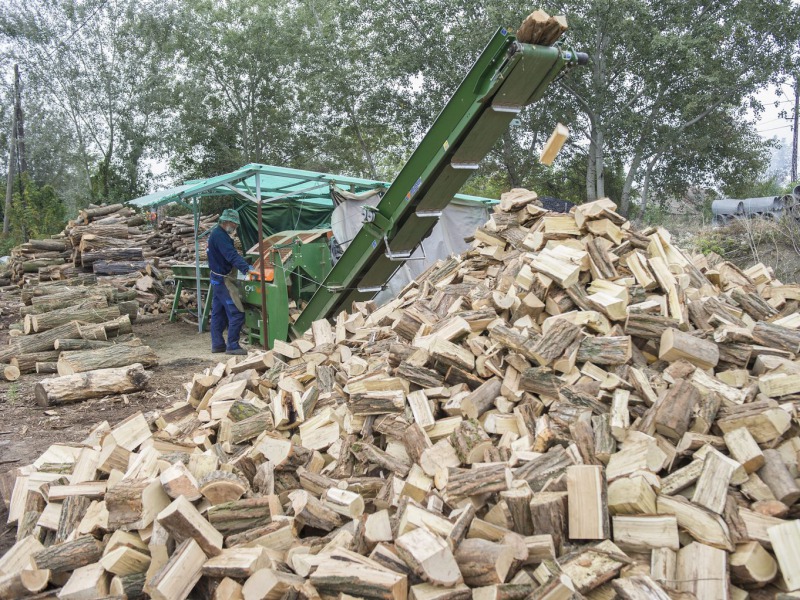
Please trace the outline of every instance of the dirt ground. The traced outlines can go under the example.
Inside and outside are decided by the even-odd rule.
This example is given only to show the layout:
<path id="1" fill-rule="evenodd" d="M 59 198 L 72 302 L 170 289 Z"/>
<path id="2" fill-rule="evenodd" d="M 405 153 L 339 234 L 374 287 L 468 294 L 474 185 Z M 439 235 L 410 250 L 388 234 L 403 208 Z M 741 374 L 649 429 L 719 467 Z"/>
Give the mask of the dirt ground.
<path id="1" fill-rule="evenodd" d="M 160 364 L 152 370 L 152 376 L 147 389 L 138 393 L 95 399 L 58 407 L 43 408 L 36 403 L 33 392 L 35 384 L 49 375 L 24 375 L 14 383 L 0 382 L 0 473 L 31 463 L 53 443 L 72 443 L 81 441 L 95 424 L 105 420 L 112 426 L 132 414 L 163 409 L 175 402 L 183 400 L 186 393 L 181 384 L 191 380 L 193 374 L 215 364 L 221 355 L 212 355 L 210 351 L 210 336 L 208 332 L 198 333 L 197 326 L 184 322 L 169 323 L 166 314 L 146 323 L 134 323 L 134 333 L 158 353 Z M 14 543 L 16 526 L 5 526 L 7 516 L 4 503 L 0 502 L 0 556 Z M 0 335 L 0 346 L 7 343 L 6 335 Z M 4 329 L 11 318 L 7 316 Z"/>

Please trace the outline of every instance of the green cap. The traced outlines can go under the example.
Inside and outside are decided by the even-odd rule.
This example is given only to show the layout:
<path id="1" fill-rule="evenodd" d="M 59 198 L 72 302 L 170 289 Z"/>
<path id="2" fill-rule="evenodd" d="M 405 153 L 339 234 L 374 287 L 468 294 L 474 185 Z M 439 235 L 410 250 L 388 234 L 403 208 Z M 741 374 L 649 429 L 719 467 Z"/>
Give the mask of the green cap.
<path id="1" fill-rule="evenodd" d="M 240 219 L 239 215 L 237 211 L 233 209 L 225 209 L 219 218 L 219 222 L 226 221 L 236 224 L 237 226 L 240 225 Z"/>

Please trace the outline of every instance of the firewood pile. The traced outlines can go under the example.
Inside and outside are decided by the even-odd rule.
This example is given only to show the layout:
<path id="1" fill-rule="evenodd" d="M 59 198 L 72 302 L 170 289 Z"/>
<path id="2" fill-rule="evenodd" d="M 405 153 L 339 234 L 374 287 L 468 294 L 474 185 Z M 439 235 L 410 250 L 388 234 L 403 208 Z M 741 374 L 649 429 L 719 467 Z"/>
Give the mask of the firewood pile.
<path id="1" fill-rule="evenodd" d="M 157 229 L 147 238 L 147 242 L 153 250 L 151 255 L 159 258 L 164 265 L 169 265 L 177 263 L 194 262 L 195 258 L 194 233 L 194 222 L 192 216 L 183 217 L 167 217 L 160 220 Z M 202 234 L 215 226 L 219 215 L 216 214 L 200 217 L 199 230 Z M 207 262 L 205 239 L 201 240 L 200 247 L 200 262 Z"/>
<path id="2" fill-rule="evenodd" d="M 136 290 L 119 288 L 97 282 L 96 275 L 85 275 L 61 282 L 24 287 L 19 294 L 24 305 L 19 309 L 20 324 L 10 337 L 8 346 L 0 350 L 0 380 L 14 381 L 24 373 L 57 373 L 61 375 L 70 375 L 102 368 L 121 367 L 136 363 L 152 366 L 158 363 L 156 353 L 132 334 L 132 322 L 136 321 L 139 307 Z M 89 398 L 98 394 L 84 384 L 77 399 Z"/>
<path id="3" fill-rule="evenodd" d="M 174 295 L 167 285 L 171 277 L 169 266 L 179 262 L 194 261 L 193 217 L 166 217 L 161 219 L 155 229 L 145 216 L 121 204 L 99 206 L 92 206 L 80 212 L 78 219 L 68 223 L 64 231 L 50 239 L 32 240 L 13 249 L 10 264 L 0 267 L 0 287 L 14 285 L 36 285 L 47 282 L 60 282 L 82 276 L 89 272 L 99 277 L 101 281 L 118 288 L 135 290 L 142 313 L 163 314 L 170 310 Z M 200 231 L 204 232 L 215 225 L 219 215 L 210 215 L 200 218 Z M 201 242 L 201 261 L 205 261 L 205 242 Z"/>
<path id="4" fill-rule="evenodd" d="M 115 426 L 98 423 L 81 445 L 54 445 L 33 464 L 15 469 L 0 480 L 18 542 L 0 561 L 0 599 L 46 593 L 63 599 L 117 597 L 181 600 L 187 598 L 553 599 L 557 598 L 700 599 L 767 597 L 800 590 L 800 544 L 797 399 L 800 392 L 799 286 L 780 284 L 762 264 L 743 271 L 721 260 L 713 266 L 676 248 L 663 228 L 634 231 L 607 198 L 581 205 L 567 215 L 549 213 L 524 189 L 504 195 L 491 219 L 475 233 L 472 250 L 437 263 L 388 304 L 356 303 L 352 313 L 316 322 L 304 337 L 198 373 L 186 386 L 187 398 L 160 414 L 137 414 Z M 103 369 L 82 374 L 104 380 Z"/>

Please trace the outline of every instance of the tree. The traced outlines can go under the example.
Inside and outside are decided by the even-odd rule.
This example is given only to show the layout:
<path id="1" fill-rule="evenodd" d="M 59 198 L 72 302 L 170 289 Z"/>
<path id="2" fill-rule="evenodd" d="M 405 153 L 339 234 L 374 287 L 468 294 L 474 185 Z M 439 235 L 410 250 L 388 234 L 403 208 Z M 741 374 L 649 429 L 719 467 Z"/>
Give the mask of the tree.
<path id="1" fill-rule="evenodd" d="M 626 212 L 629 208 L 635 183 L 641 179 L 652 161 L 650 172 L 668 155 L 679 152 L 682 140 L 689 132 L 717 113 L 729 114 L 747 103 L 759 110 L 749 99 L 762 86 L 782 75 L 776 68 L 790 38 L 784 23 L 794 22 L 790 2 L 780 0 L 767 4 L 758 0 L 735 0 L 724 3 L 630 0 L 620 2 L 593 0 L 568 5 L 574 31 L 573 44 L 589 52 L 593 66 L 563 83 L 579 104 L 588 122 L 589 156 L 586 173 L 587 197 L 593 199 L 604 194 L 605 158 L 610 153 L 622 156 L 627 166 L 626 180 L 620 200 L 620 210 Z"/>
<path id="2" fill-rule="evenodd" d="M 160 24 L 168 24 L 171 20 L 162 18 L 164 5 L 153 0 L 144 4 L 130 0 L 80 2 L 76 0 L 49 2 L 42 0 L 9 0 L 0 11 L 0 34 L 12 44 L 12 54 L 29 74 L 28 90 L 49 113 L 72 125 L 74 145 L 56 147 L 55 151 L 65 151 L 78 161 L 83 176 L 85 197 L 94 197 L 92 181 L 93 164 L 98 160 L 99 198 L 125 197 L 125 190 L 112 190 L 112 165 L 117 161 L 128 176 L 125 185 L 130 189 L 141 189 L 138 179 L 143 152 L 142 136 L 154 136 L 159 128 L 153 116 L 163 109 L 164 73 L 170 73 L 169 56 L 159 45 L 164 40 L 156 34 Z"/>

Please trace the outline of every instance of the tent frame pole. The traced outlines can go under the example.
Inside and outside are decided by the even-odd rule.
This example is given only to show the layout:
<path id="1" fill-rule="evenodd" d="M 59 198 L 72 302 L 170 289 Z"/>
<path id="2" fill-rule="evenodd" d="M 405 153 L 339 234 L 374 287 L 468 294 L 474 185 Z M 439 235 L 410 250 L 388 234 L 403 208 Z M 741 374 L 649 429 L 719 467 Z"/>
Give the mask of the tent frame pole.
<path id="1" fill-rule="evenodd" d="M 203 334 L 203 303 L 201 291 L 201 280 L 199 252 L 199 206 L 200 198 L 196 196 L 193 199 L 194 233 L 195 257 L 196 287 L 198 318 L 198 332 Z M 211 288 L 209 284 L 209 296 L 211 292 Z"/>
<path id="2" fill-rule="evenodd" d="M 263 350 L 268 350 L 268 341 L 267 330 L 268 326 L 267 313 L 266 285 L 265 280 L 265 260 L 263 244 L 263 222 L 260 174 L 256 174 L 256 194 L 257 206 L 258 228 L 258 247 L 260 271 L 261 311 L 261 327 L 260 336 Z M 276 264 L 272 268 L 279 268 Z"/>

